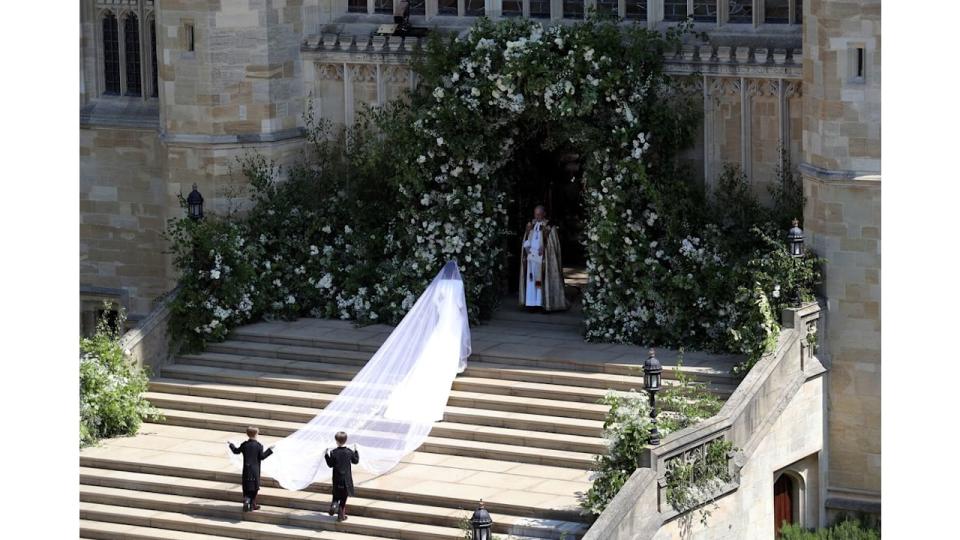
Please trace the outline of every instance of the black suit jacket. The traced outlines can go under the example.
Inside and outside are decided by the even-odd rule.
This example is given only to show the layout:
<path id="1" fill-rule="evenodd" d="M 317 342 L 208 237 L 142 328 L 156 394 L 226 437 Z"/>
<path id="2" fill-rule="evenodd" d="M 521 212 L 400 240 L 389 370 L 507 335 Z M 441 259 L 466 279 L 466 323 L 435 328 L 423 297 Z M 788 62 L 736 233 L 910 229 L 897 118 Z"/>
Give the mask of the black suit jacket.
<path id="1" fill-rule="evenodd" d="M 335 491 L 340 491 L 345 490 L 350 496 L 354 496 L 354 489 L 352 475 L 352 464 L 357 464 L 359 461 L 359 453 L 345 446 L 335 448 L 325 455 L 326 464 L 333 469 L 332 480 L 333 487 Z"/>
<path id="2" fill-rule="evenodd" d="M 243 454 L 242 484 L 244 491 L 254 491 L 260 489 L 260 462 L 268 457 L 272 454 L 272 450 L 268 449 L 264 451 L 262 444 L 255 440 L 247 440 L 238 447 L 229 442 L 230 450 L 235 454 Z"/>

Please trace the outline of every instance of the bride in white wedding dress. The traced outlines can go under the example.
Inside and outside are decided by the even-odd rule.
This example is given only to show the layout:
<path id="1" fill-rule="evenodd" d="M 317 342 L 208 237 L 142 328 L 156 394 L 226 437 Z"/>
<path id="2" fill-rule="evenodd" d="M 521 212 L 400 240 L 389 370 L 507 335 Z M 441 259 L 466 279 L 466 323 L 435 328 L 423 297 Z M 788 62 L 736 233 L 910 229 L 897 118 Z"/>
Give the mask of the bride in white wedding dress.
<path id="1" fill-rule="evenodd" d="M 435 421 L 441 420 L 453 380 L 458 372 L 463 371 L 471 351 L 470 332 L 462 279 L 456 262 L 450 260 L 442 269 L 379 349 L 334 400 L 301 429 L 275 444 L 272 458 L 262 463 L 262 474 L 275 478 L 285 489 L 297 490 L 330 478 L 331 470 L 326 466 L 323 456 L 325 449 L 333 445 L 334 434 L 339 431 L 347 431 L 350 443 L 357 444 L 360 456 L 359 468 L 374 474 L 381 474 L 393 468 L 403 457 L 417 449 L 427 438 Z"/>

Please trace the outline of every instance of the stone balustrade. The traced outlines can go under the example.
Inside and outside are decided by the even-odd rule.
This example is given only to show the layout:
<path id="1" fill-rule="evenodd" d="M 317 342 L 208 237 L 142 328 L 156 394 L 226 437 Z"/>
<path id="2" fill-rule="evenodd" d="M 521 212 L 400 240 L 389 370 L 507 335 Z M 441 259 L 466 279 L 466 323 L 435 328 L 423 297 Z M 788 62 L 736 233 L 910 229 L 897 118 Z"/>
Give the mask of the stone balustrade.
<path id="1" fill-rule="evenodd" d="M 733 443 L 735 451 L 729 455 L 732 480 L 711 495 L 716 498 L 739 489 L 739 471 L 746 464 L 771 427 L 805 382 L 822 375 L 826 370 L 815 357 L 810 334 L 815 333 L 820 316 L 820 306 L 816 303 L 810 303 L 803 306 L 786 310 L 783 315 L 783 328 L 774 351 L 766 355 L 755 365 L 716 415 L 702 422 L 666 436 L 660 445 L 648 448 L 641 464 L 585 535 L 583 540 L 642 539 L 652 538 L 665 523 L 693 510 L 689 509 L 682 513 L 676 511 L 665 501 L 666 473 L 669 461 L 702 451 L 713 441 L 724 439 Z"/>

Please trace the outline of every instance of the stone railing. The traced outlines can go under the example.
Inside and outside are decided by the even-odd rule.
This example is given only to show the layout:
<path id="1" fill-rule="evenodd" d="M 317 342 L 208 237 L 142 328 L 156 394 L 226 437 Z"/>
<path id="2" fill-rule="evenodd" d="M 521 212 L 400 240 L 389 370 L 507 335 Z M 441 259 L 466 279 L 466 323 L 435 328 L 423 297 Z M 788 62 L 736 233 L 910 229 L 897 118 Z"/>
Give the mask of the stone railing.
<path id="1" fill-rule="evenodd" d="M 155 373 L 171 359 L 171 352 L 167 327 L 170 315 L 170 305 L 177 292 L 176 288 L 160 300 L 152 311 L 140 321 L 136 327 L 124 333 L 120 340 L 120 344 L 124 350 L 126 356 L 133 359 L 140 368 L 147 367 Z"/>
<path id="2" fill-rule="evenodd" d="M 821 374 L 825 370 L 813 355 L 816 347 L 816 330 L 820 315 L 819 304 L 811 303 L 800 307 L 784 310 L 783 327 L 775 350 L 762 358 L 751 370 L 717 414 L 711 418 L 665 437 L 659 446 L 648 448 L 640 467 L 636 470 L 586 534 L 583 540 L 650 539 L 664 523 L 682 515 L 665 502 L 666 472 L 671 461 L 704 451 L 710 443 L 722 439 L 730 441 L 736 450 L 728 456 L 732 480 L 711 495 L 714 499 L 739 488 L 739 471 L 806 380 Z"/>

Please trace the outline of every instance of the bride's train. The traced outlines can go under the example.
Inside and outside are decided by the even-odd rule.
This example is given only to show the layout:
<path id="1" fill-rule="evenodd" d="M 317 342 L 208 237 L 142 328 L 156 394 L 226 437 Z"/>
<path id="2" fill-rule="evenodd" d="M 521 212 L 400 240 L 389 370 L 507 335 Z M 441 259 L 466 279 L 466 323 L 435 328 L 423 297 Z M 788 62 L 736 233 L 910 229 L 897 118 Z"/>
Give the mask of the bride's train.
<path id="1" fill-rule="evenodd" d="M 417 449 L 427 438 L 435 421 L 441 420 L 454 377 L 465 369 L 471 350 L 470 333 L 463 284 L 456 262 L 450 261 L 443 268 L 379 349 L 336 398 L 304 427 L 275 444 L 273 456 L 262 464 L 262 474 L 275 478 L 285 489 L 300 490 L 313 483 L 329 479 L 331 473 L 324 460 L 324 451 L 334 445 L 334 433 L 345 430 L 351 444 L 357 444 L 361 459 L 358 466 L 367 472 L 381 474 L 393 468 L 403 457 Z"/>

